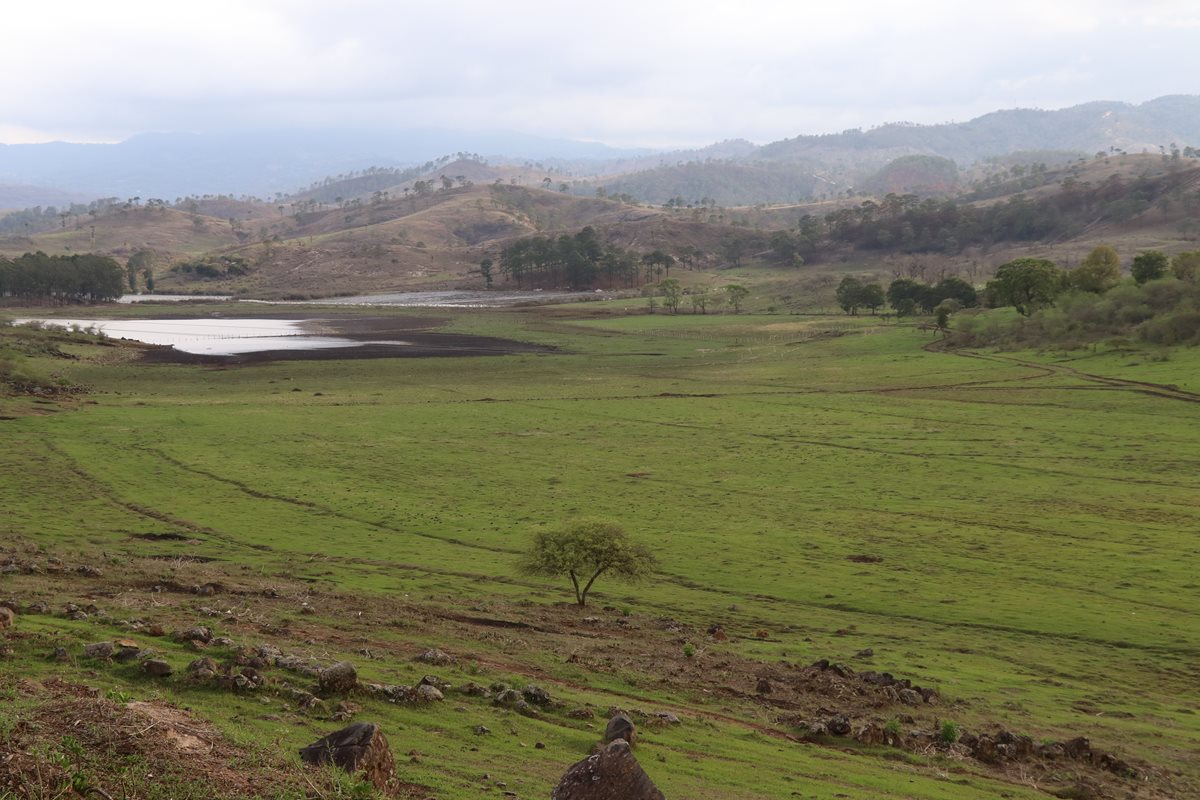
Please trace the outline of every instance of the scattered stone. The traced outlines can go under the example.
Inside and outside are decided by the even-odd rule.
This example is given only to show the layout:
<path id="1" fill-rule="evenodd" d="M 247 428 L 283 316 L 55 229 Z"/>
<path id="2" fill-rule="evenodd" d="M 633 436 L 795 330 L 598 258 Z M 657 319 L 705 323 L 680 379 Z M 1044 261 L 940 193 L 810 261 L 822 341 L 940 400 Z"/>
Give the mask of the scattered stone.
<path id="1" fill-rule="evenodd" d="M 920 693 L 912 689 L 905 688 L 898 691 L 898 697 L 901 702 L 907 705 L 918 705 L 923 704 L 924 700 Z"/>
<path id="2" fill-rule="evenodd" d="M 73 621 L 84 621 L 90 617 L 84 610 L 79 609 L 67 613 L 66 618 Z"/>
<path id="3" fill-rule="evenodd" d="M 514 689 L 507 688 L 497 693 L 493 701 L 494 705 L 512 708 L 519 702 L 524 702 L 520 693 Z"/>
<path id="4" fill-rule="evenodd" d="M 760 677 L 757 682 L 756 688 L 756 692 L 763 695 L 772 693 L 773 688 L 769 680 L 764 677 Z"/>
<path id="5" fill-rule="evenodd" d="M 416 660 L 424 663 L 442 666 L 453 664 L 456 660 L 451 656 L 437 649 L 429 649 L 424 651 L 416 657 Z"/>
<path id="6" fill-rule="evenodd" d="M 28 613 L 33 614 L 50 614 L 50 607 L 45 602 L 36 602 L 29 605 L 27 609 Z"/>
<path id="7" fill-rule="evenodd" d="M 631 718 L 623 713 L 618 713 L 609 720 L 606 727 L 603 741 L 607 744 L 621 738 L 631 746 L 636 742 L 636 728 Z"/>
<path id="8" fill-rule="evenodd" d="M 15 625 L 16 615 L 13 610 L 7 607 L 0 607 L 0 630 L 10 628 Z"/>
<path id="9" fill-rule="evenodd" d="M 545 743 L 540 741 L 536 741 L 534 746 L 535 748 L 541 750 L 546 748 L 546 747 Z"/>
<path id="10" fill-rule="evenodd" d="M 176 637 L 180 642 L 199 642 L 205 644 L 209 644 L 213 638 L 213 634 L 211 629 L 205 626 L 197 626 L 177 632 Z"/>
<path id="11" fill-rule="evenodd" d="M 145 633 L 150 636 L 159 637 L 166 635 L 165 629 L 161 624 L 155 623 L 150 623 L 145 629 Z"/>
<path id="12" fill-rule="evenodd" d="M 664 795 L 655 786 L 634 757 L 627 741 L 618 739 L 609 743 L 599 752 L 571 766 L 551 795 L 551 800 L 610 800 L 615 797 L 624 800 L 665 800 Z"/>
<path id="13" fill-rule="evenodd" d="M 112 642 L 100 642 L 87 645 L 84 647 L 83 654 L 85 658 L 101 660 L 107 660 L 111 658 L 114 651 Z"/>
<path id="14" fill-rule="evenodd" d="M 854 732 L 854 738 L 859 742 L 869 746 L 881 745 L 887 743 L 887 735 L 882 727 L 874 723 L 867 723 Z"/>
<path id="15" fill-rule="evenodd" d="M 429 703 L 442 701 L 444 698 L 443 692 L 434 686 L 426 684 L 422 684 L 417 687 L 415 693 L 415 698 L 418 702 Z"/>
<path id="16" fill-rule="evenodd" d="M 103 574 L 101 570 L 91 565 L 81 565 L 76 568 L 76 573 L 86 577 L 101 577 Z"/>
<path id="17" fill-rule="evenodd" d="M 838 715 L 830 719 L 826 724 L 826 728 L 830 734 L 838 736 L 846 736 L 850 734 L 851 728 L 848 718 L 842 715 Z"/>
<path id="18" fill-rule="evenodd" d="M 55 662 L 60 663 L 66 662 L 70 660 L 70 656 L 69 653 L 65 647 L 56 647 L 50 656 L 50 659 Z"/>
<path id="19" fill-rule="evenodd" d="M 218 647 L 224 647 L 231 648 L 235 646 L 235 641 L 228 637 L 216 637 L 211 640 L 210 645 Z"/>
<path id="20" fill-rule="evenodd" d="M 418 682 L 418 686 L 430 686 L 444 692 L 450 689 L 451 685 L 447 682 L 436 676 L 426 675 Z"/>
<path id="21" fill-rule="evenodd" d="M 481 725 L 476 725 L 473 730 L 476 735 L 487 735 L 491 733 L 491 730 L 485 726 Z"/>
<path id="22" fill-rule="evenodd" d="M 461 686 L 460 692 L 468 695 L 486 698 L 489 698 L 493 695 L 489 689 L 479 684 L 473 682 L 469 682 Z"/>
<path id="23" fill-rule="evenodd" d="M 395 765 L 388 743 L 379 726 L 373 723 L 356 723 L 328 735 L 299 751 L 301 759 L 306 763 L 320 766 L 332 763 L 349 773 L 358 772 L 378 790 L 386 791 L 395 775 Z"/>
<path id="24" fill-rule="evenodd" d="M 874 656 L 874 652 L 872 648 L 867 648 L 857 652 L 855 656 L 857 658 L 871 658 Z"/>
<path id="25" fill-rule="evenodd" d="M 534 705 L 541 706 L 548 706 L 552 703 L 552 699 L 549 693 L 544 689 L 531 683 L 522 690 L 522 694 L 525 700 Z"/>
<path id="26" fill-rule="evenodd" d="M 567 712 L 567 717 L 574 719 L 589 720 L 594 718 L 594 713 L 590 708 L 580 707 Z"/>
<path id="27" fill-rule="evenodd" d="M 357 684 L 357 672 L 352 663 L 343 661 L 335 664 L 321 671 L 318 680 L 320 691 L 326 694 L 344 694 L 353 690 Z"/>
<path id="28" fill-rule="evenodd" d="M 173 670 L 170 664 L 166 661 L 155 659 L 143 661 L 142 666 L 143 671 L 152 676 L 164 678 L 170 676 Z"/>
<path id="29" fill-rule="evenodd" d="M 345 701 L 339 703 L 331 717 L 333 721 L 345 722 L 361 711 L 361 707 L 354 703 Z"/>
<path id="30" fill-rule="evenodd" d="M 681 725 L 681 719 L 675 714 L 671 712 L 662 711 L 652 713 L 650 717 L 661 721 L 666 724 L 673 725 Z"/>

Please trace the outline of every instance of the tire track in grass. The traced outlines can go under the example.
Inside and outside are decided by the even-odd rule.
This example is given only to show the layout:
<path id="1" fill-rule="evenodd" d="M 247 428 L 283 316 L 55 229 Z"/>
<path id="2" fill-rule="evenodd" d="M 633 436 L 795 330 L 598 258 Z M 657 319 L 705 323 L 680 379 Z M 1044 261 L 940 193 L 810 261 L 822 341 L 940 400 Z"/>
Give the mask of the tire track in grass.
<path id="1" fill-rule="evenodd" d="M 448 544 L 505 555 L 519 555 L 521 551 L 481 544 L 465 542 L 459 539 L 444 537 L 421 531 L 396 527 L 384 523 L 358 517 L 312 502 L 293 497 L 258 490 L 239 480 L 225 477 L 204 469 L 190 465 L 156 448 L 146 447 L 136 447 L 141 451 L 156 457 L 178 469 L 230 486 L 255 499 L 275 501 L 299 507 L 310 512 L 362 525 L 375 530 L 425 538 Z"/>

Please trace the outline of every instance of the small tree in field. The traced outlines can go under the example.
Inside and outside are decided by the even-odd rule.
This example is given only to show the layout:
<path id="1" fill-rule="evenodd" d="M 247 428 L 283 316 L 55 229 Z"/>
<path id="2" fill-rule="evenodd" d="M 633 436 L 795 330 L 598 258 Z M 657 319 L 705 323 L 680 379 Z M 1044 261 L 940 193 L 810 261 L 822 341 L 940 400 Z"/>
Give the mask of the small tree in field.
<path id="1" fill-rule="evenodd" d="M 655 559 L 645 545 L 632 541 L 620 525 L 606 519 L 582 519 L 573 522 L 559 530 L 537 532 L 533 545 L 519 567 L 524 574 L 556 577 L 566 575 L 571 581 L 577 605 L 585 607 L 588 594 L 597 578 L 605 574 L 631 582 L 643 579 L 651 573 L 655 565 Z"/>

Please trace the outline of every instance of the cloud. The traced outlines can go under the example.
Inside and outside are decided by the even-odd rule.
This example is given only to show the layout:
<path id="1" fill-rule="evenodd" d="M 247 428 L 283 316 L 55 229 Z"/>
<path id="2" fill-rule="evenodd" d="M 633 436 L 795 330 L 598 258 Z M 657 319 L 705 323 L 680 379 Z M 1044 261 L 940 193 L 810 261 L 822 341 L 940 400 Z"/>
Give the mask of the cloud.
<path id="1" fill-rule="evenodd" d="M 737 136 L 761 140 L 882 123 L 908 113 L 917 122 L 945 121 L 1011 105 L 1052 107 L 1099 99 L 1141 100 L 1183 90 L 1200 66 L 1193 40 L 1198 19 L 1192 0 L 1012 2 L 968 6 L 947 0 L 907 3 L 862 0 L 853 4 L 760 0 L 715 4 L 662 0 L 610 0 L 604 3 L 349 0 L 216 0 L 187 4 L 145 0 L 67 1 L 6 7 L 6 27 L 17 32 L 0 51 L 0 137 L 111 139 L 149 130 L 217 130 L 250 127 L 435 126 L 507 129 L 627 144 L 693 144 Z"/>

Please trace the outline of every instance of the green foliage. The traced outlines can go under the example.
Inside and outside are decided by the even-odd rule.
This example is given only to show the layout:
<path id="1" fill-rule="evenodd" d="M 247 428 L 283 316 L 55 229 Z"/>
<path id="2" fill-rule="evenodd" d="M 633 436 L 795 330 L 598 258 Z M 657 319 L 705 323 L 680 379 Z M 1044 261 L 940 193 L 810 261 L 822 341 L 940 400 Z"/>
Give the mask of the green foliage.
<path id="1" fill-rule="evenodd" d="M 663 305 L 673 314 L 677 313 L 678 309 L 683 293 L 682 284 L 676 279 L 668 278 L 661 281 L 657 284 L 658 290 L 663 298 Z"/>
<path id="2" fill-rule="evenodd" d="M 568 576 L 572 584 L 577 604 L 583 607 L 594 583 L 601 575 L 608 574 L 616 578 L 633 582 L 649 577 L 655 566 L 655 559 L 647 547 L 630 539 L 622 527 L 613 521 L 596 518 L 588 518 L 575 521 L 556 531 L 541 531 L 535 535 L 533 545 L 519 566 L 523 574 L 549 576 Z"/>
<path id="3" fill-rule="evenodd" d="M 253 270 L 242 256 L 228 255 L 218 255 L 176 263 L 170 267 L 170 271 L 209 280 L 243 276 L 248 274 Z"/>
<path id="4" fill-rule="evenodd" d="M 90 254 L 80 254 L 68 256 L 50 256 L 41 251 L 27 254 L 11 261 L 0 258 L 0 298 L 9 295 L 27 301 L 45 305 L 110 301 L 124 293 L 127 278 L 121 266 L 111 258 Z"/>
<path id="5" fill-rule="evenodd" d="M 1185 281 L 1196 281 L 1200 274 L 1200 250 L 1177 254 L 1172 260 L 1172 271 L 1176 278 Z"/>
<path id="6" fill-rule="evenodd" d="M 1100 245 L 1093 249 L 1078 267 L 1069 273 L 1069 281 L 1071 286 L 1081 291 L 1096 293 L 1103 293 L 1116 286 L 1120 279 L 1120 259 L 1115 249 L 1107 245 Z"/>
<path id="7" fill-rule="evenodd" d="M 1150 281 L 1158 280 L 1166 276 L 1170 267 L 1170 261 L 1166 255 L 1160 251 L 1150 250 L 1142 253 L 1134 257 L 1131 267 L 1131 274 L 1137 284 L 1141 285 Z"/>
<path id="8" fill-rule="evenodd" d="M 1041 308 L 1052 305 L 1066 286 L 1066 275 L 1052 262 L 1044 259 L 1022 258 L 1005 263 L 998 268 L 994 279 L 987 284 L 987 289 L 996 305 L 1014 306 L 1021 315 L 1028 316 Z"/>
<path id="9" fill-rule="evenodd" d="M 728 302 L 733 308 L 735 313 L 740 313 L 742 303 L 750 294 L 749 290 L 744 286 L 737 284 L 729 284 L 724 287 Z"/>
<path id="10" fill-rule="evenodd" d="M 695 646 L 691 643 L 687 643 L 682 647 L 682 652 L 685 657 L 691 659 L 696 655 L 697 650 Z"/>
<path id="11" fill-rule="evenodd" d="M 662 265 L 661 261 L 647 262 L 619 248 L 601 243 L 594 228 L 587 226 L 572 236 L 564 234 L 556 238 L 540 236 L 521 239 L 504 248 L 500 255 L 500 272 L 515 282 L 519 288 L 531 287 L 567 287 L 575 289 L 588 289 L 601 285 L 609 287 L 622 286 L 633 287 L 648 281 Z"/>
<path id="12" fill-rule="evenodd" d="M 943 721 L 939 730 L 939 740 L 944 744 L 949 745 L 957 742 L 960 736 L 960 728 L 958 724 L 950 721 Z"/>
<path id="13" fill-rule="evenodd" d="M 882 287 L 876 283 L 867 284 L 853 276 L 845 276 L 839 284 L 835 293 L 838 304 L 847 314 L 855 314 L 859 308 L 869 308 L 873 314 L 885 302 L 885 293 Z"/>

